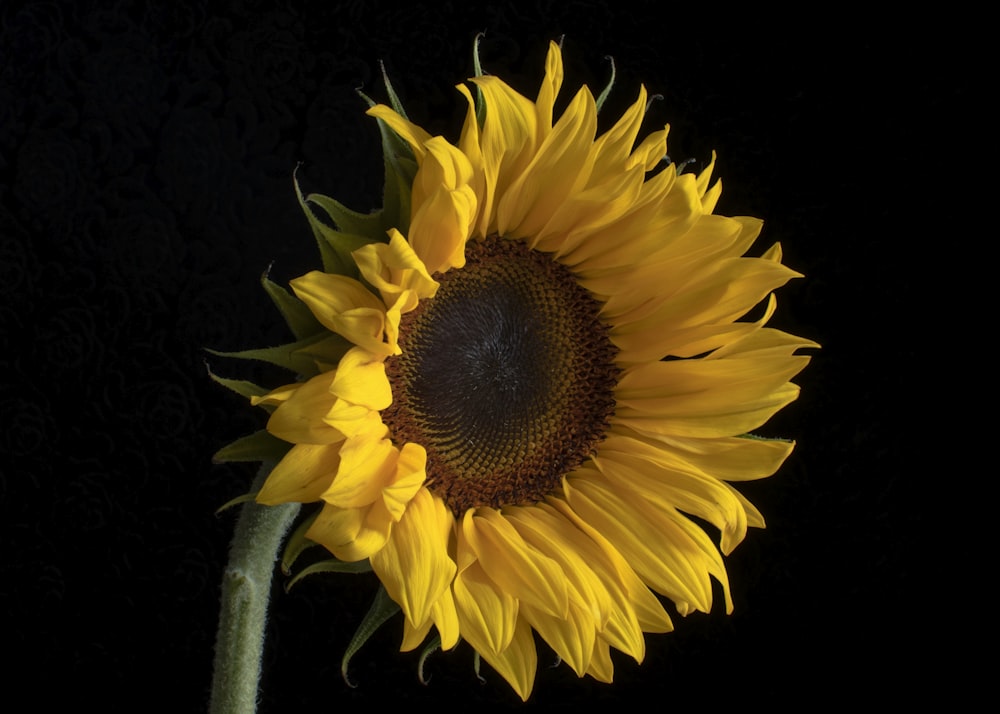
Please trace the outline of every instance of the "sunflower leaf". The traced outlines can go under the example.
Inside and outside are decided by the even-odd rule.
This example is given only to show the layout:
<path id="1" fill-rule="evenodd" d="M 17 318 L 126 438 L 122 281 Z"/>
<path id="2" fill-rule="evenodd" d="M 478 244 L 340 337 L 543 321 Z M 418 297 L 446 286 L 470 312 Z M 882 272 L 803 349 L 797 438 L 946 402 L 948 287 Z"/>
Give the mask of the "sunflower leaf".
<path id="1" fill-rule="evenodd" d="M 212 457 L 214 463 L 280 461 L 291 447 L 290 443 L 281 440 L 263 429 L 239 438 L 218 450 Z"/>
<path id="2" fill-rule="evenodd" d="M 325 560 L 317 562 L 305 568 L 296 575 L 286 584 L 285 589 L 287 593 L 293 586 L 302 579 L 307 576 L 319 573 L 363 573 L 372 571 L 368 561 L 348 562 L 341 561 L 334 559 Z"/>
<path id="3" fill-rule="evenodd" d="M 389 597 L 384 586 L 380 586 L 369 610 L 353 636 L 343 657 L 341 665 L 341 673 L 346 684 L 354 689 L 356 685 L 349 678 L 347 672 L 350 661 L 354 654 L 358 651 L 377 629 L 400 610 L 400 606 Z"/>
<path id="4" fill-rule="evenodd" d="M 309 337 L 321 332 L 325 329 L 304 303 L 280 285 L 270 280 L 268 275 L 270 268 L 261 277 L 262 285 L 279 311 L 294 336 L 298 339 Z"/>
<path id="5" fill-rule="evenodd" d="M 425 663 L 429 656 L 441 648 L 441 637 L 437 635 L 425 645 L 420 655 L 418 662 L 418 678 L 421 684 L 427 685 L 430 681 L 430 677 L 425 677 L 424 670 Z"/>

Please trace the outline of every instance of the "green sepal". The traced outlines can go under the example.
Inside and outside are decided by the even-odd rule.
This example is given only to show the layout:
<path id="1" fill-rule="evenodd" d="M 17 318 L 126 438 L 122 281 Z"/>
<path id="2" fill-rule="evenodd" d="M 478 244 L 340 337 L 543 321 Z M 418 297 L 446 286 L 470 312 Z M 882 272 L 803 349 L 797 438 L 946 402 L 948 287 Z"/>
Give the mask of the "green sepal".
<path id="1" fill-rule="evenodd" d="M 338 334 L 328 332 L 324 335 L 319 335 L 315 341 L 303 340 L 303 346 L 299 348 L 299 354 L 312 358 L 319 367 L 319 371 L 325 371 L 335 368 L 345 353 L 355 346 L 350 341 Z"/>
<path id="2" fill-rule="evenodd" d="M 232 507 L 238 505 L 253 501 L 256 497 L 257 491 L 239 495 L 238 496 L 225 503 L 217 509 L 216 508 L 215 515 L 217 516 Z"/>
<path id="3" fill-rule="evenodd" d="M 265 395 L 270 391 L 247 380 L 230 379 L 219 376 L 212 372 L 211 368 L 206 365 L 207 370 L 210 377 L 215 382 L 248 399 Z M 218 356 L 229 356 L 229 355 L 206 348 L 207 351 Z"/>
<path id="4" fill-rule="evenodd" d="M 486 110 L 481 89 L 478 85 L 475 85 L 476 96 L 475 97 L 475 114 L 478 126 L 481 130 L 484 123 Z M 478 78 L 484 75 L 481 64 L 479 53 L 479 46 L 484 33 L 480 32 L 475 37 L 473 49 L 473 56 L 474 76 Z"/>
<path id="5" fill-rule="evenodd" d="M 300 339 L 313 336 L 325 330 L 323 326 L 304 303 L 283 287 L 270 280 L 268 272 L 262 273 L 261 282 L 263 287 L 270 297 L 282 316 L 295 338 Z"/>
<path id="6" fill-rule="evenodd" d="M 316 519 L 321 509 L 317 509 L 300 523 L 288 538 L 282 555 L 281 568 L 283 574 L 290 576 L 293 564 L 305 550 L 318 545 L 315 541 L 310 540 L 305 535 Z"/>
<path id="7" fill-rule="evenodd" d="M 233 352 L 225 352 L 208 349 L 210 353 L 222 357 L 261 361 L 282 367 L 307 378 L 320 374 L 313 355 L 318 351 L 324 354 L 328 352 L 332 355 L 337 353 L 336 342 L 330 340 L 331 333 L 324 332 L 289 343 L 272 347 L 251 349 Z M 268 393 L 269 390 L 261 390 L 256 396 Z M 249 387 L 257 387 L 248 382 Z M 341 354 L 334 361 L 339 361 Z"/>
<path id="8" fill-rule="evenodd" d="M 303 193 L 297 179 L 297 175 L 292 176 L 300 205 L 312 230 L 320 252 L 324 272 L 354 277 L 358 277 L 358 269 L 351 254 L 355 250 L 374 241 L 366 237 L 342 232 L 325 223 L 317 214 L 315 208 L 323 209 Z"/>
<path id="9" fill-rule="evenodd" d="M 395 228 L 406 236 L 409 229 L 412 184 L 418 167 L 409 144 L 404 140 L 387 124 L 382 120 L 376 117 L 381 137 L 385 175 L 381 216 L 384 229 Z M 372 107 L 377 103 L 358 89 L 359 95 Z"/>
<path id="10" fill-rule="evenodd" d="M 405 119 L 409 119 L 401 102 L 392 85 L 385 68 L 384 62 L 380 61 L 380 66 L 384 85 L 392 107 L 394 111 Z"/>
<path id="11" fill-rule="evenodd" d="M 335 199 L 321 194 L 313 193 L 308 195 L 305 200 L 309 203 L 317 205 L 324 211 L 338 230 L 345 234 L 368 237 L 368 242 L 386 242 L 387 238 L 380 210 L 365 214 L 348 208 Z"/>
<path id="12" fill-rule="evenodd" d="M 366 573 L 371 571 L 371 566 L 367 560 L 352 562 L 347 562 L 334 559 L 330 559 L 322 561 L 316 562 L 305 568 L 289 580 L 284 587 L 287 593 L 298 582 L 306 576 L 318 573 Z"/>
<path id="13" fill-rule="evenodd" d="M 342 677 L 347 685 L 353 688 L 357 686 L 349 678 L 347 672 L 350 661 L 354 654 L 358 651 L 377 629 L 400 610 L 400 606 L 388 596 L 384 586 L 380 586 L 369 610 L 353 636 L 342 659 L 341 668 Z"/>
<path id="14" fill-rule="evenodd" d="M 787 443 L 794 441 L 793 439 L 781 437 L 766 437 L 750 433 L 746 433 L 736 437 L 739 438 L 762 441 L 777 441 Z"/>
<path id="15" fill-rule="evenodd" d="M 473 663 L 474 673 L 480 683 L 485 683 L 486 679 L 481 675 L 481 656 L 478 651 L 474 651 Z"/>
<path id="16" fill-rule="evenodd" d="M 616 68 L 613 56 L 607 56 L 611 66 L 611 75 L 608 82 L 596 100 L 596 111 L 599 112 L 610 94 L 616 78 Z"/>
<path id="17" fill-rule="evenodd" d="M 212 457 L 214 463 L 280 461 L 293 445 L 276 437 L 264 429 L 258 431 L 239 438 L 218 450 Z"/>
<path id="18" fill-rule="evenodd" d="M 419 658 L 417 667 L 418 671 L 418 678 L 421 684 L 427 685 L 430 681 L 430 677 L 425 677 L 424 672 L 425 663 L 429 656 L 441 648 L 441 639 L 439 635 L 435 635 L 434 638 L 427 643 L 422 650 Z"/>

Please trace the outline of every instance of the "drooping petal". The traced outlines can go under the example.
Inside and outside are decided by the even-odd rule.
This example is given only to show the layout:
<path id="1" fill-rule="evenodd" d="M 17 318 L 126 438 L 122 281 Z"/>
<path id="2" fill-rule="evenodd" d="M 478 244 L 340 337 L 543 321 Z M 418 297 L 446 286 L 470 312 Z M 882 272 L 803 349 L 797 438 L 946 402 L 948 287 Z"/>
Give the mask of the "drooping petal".
<path id="1" fill-rule="evenodd" d="M 564 202 L 576 184 L 585 184 L 591 169 L 588 160 L 597 122 L 595 101 L 589 91 L 582 89 L 568 107 L 556 125 L 544 140 L 532 160 L 510 184 L 497 205 L 497 228 L 501 235 L 513 237 L 529 237 L 534 235 L 548 223 L 552 215 Z"/>
<path id="2" fill-rule="evenodd" d="M 549 614 L 565 617 L 568 607 L 568 591 L 565 577 L 557 563 L 527 543 L 497 510 L 490 508 L 482 508 L 467 513 L 462 522 L 462 531 L 470 547 L 477 557 L 483 569 L 503 590 Z"/>
<path id="3" fill-rule="evenodd" d="M 385 343 L 385 305 L 360 282 L 345 276 L 312 271 L 289 282 L 296 296 L 306 304 L 320 322 L 328 329 L 342 336 L 358 346 L 372 353 L 384 355 L 392 354 L 392 346 Z"/>
<path id="4" fill-rule="evenodd" d="M 392 599 L 396 601 L 411 624 L 415 626 L 428 620 L 433 605 L 451 585 L 457 570 L 455 563 L 448 555 L 448 544 L 454 522 L 454 518 L 443 502 L 425 489 L 420 489 L 409 503 L 385 547 L 371 557 L 371 565 Z"/>
<path id="5" fill-rule="evenodd" d="M 533 687 L 537 666 L 537 654 L 531 627 L 523 618 L 518 618 L 514 632 L 509 645 L 500 654 L 489 651 L 481 652 L 482 656 L 510 685 L 523 701 L 527 701 Z"/>
<path id="6" fill-rule="evenodd" d="M 709 611 L 712 598 L 708 572 L 699 549 L 685 537 L 683 531 L 653 508 L 649 507 L 639 499 L 624 500 L 619 494 L 612 492 L 598 473 L 585 476 L 578 470 L 572 479 L 566 480 L 566 498 L 573 510 L 605 536 L 625 557 L 644 581 L 657 591 L 673 600 L 679 612 L 684 615 L 693 610 Z"/>
<path id="7" fill-rule="evenodd" d="M 284 397 L 270 417 L 267 424 L 268 431 L 279 438 L 292 443 L 321 444 L 332 444 L 343 440 L 344 434 L 316 417 L 328 413 L 336 400 L 336 396 L 330 391 L 336 372 L 325 372 L 286 391 Z"/>
<path id="8" fill-rule="evenodd" d="M 360 347 L 356 347 L 348 351 L 341 360 L 330 387 L 330 393 L 347 402 L 374 410 L 386 409 L 392 402 L 392 392 L 386 375 L 384 361 L 375 355 Z"/>
<path id="9" fill-rule="evenodd" d="M 387 487 L 392 481 L 396 473 L 396 467 L 399 456 L 399 451 L 388 438 L 357 438 L 346 441 L 341 448 L 340 455 L 341 462 L 336 477 L 323 495 L 323 500 L 332 505 L 344 508 L 359 508 L 367 506 L 379 499 L 383 488 Z"/>
<path id="10" fill-rule="evenodd" d="M 322 494 L 333 480 L 340 463 L 340 447 L 339 443 L 317 445 L 304 443 L 293 446 L 280 462 L 275 465 L 257 496 L 257 502 L 267 505 L 273 505 L 290 502 L 308 503 L 319 500 Z"/>
<path id="11" fill-rule="evenodd" d="M 369 558 L 384 546 L 389 537 L 393 522 L 391 516 L 379 500 L 370 506 L 363 508 L 341 508 L 328 503 L 324 505 L 316 519 L 306 533 L 307 538 L 326 547 L 336 558 L 349 562 L 355 562 Z"/>
<path id="12" fill-rule="evenodd" d="M 483 655 L 497 655 L 508 647 L 514 635 L 518 610 L 518 601 L 494 583 L 486 574 L 478 562 L 474 562 L 458 572 L 453 584 L 454 601 L 461 635 L 475 650 Z"/>
<path id="13" fill-rule="evenodd" d="M 390 240 L 388 244 L 376 243 L 370 244 L 354 252 L 354 257 L 361 273 L 368 282 L 378 289 L 386 306 L 393 306 L 404 292 L 408 292 L 412 298 L 400 307 L 400 311 L 405 313 L 415 308 L 418 300 L 433 297 L 436 293 L 439 284 L 430 277 L 425 266 L 406 239 L 395 229 L 389 230 Z"/>

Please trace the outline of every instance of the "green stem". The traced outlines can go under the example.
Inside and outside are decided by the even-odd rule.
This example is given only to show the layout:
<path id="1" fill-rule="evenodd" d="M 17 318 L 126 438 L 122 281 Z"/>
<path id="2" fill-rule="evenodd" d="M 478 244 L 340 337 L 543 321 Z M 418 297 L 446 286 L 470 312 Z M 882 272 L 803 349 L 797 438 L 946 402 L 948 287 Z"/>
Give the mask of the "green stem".
<path id="1" fill-rule="evenodd" d="M 272 577 L 282 543 L 300 508 L 299 504 L 285 504 L 277 506 L 263 506 L 251 501 L 242 506 L 230 550 L 230 558 L 222 582 L 221 609 L 217 635 L 210 709 L 210 714 L 252 714 L 256 711 L 268 606 Z M 251 492 L 259 491 L 272 466 L 264 464 L 261 468 L 253 484 Z"/>

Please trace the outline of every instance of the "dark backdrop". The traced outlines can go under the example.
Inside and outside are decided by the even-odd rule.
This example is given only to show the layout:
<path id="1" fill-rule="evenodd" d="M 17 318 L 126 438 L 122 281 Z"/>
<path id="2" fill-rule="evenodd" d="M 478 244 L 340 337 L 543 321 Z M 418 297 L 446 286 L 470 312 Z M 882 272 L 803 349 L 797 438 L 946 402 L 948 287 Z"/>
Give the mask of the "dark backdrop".
<path id="1" fill-rule="evenodd" d="M 378 62 L 383 59 L 412 119 L 454 139 L 465 105 L 452 86 L 472 74 L 471 41 L 482 30 L 484 67 L 533 96 L 548 40 L 563 37 L 567 96 L 581 81 L 602 88 L 613 55 L 619 79 L 603 116 L 612 117 L 633 100 L 641 82 L 664 98 L 652 107 L 647 126 L 671 123 L 670 155 L 705 163 L 714 148 L 725 187 L 719 212 L 765 217 L 762 245 L 781 240 L 788 264 L 807 275 L 780 291 L 775 324 L 824 344 L 799 381 L 804 393 L 763 431 L 799 440 L 797 450 L 778 475 L 745 489 L 769 520 L 728 558 L 737 611 L 676 618 L 676 633 L 649 636 L 647 661 L 640 667 L 619 657 L 615 685 L 600 685 L 542 659 L 532 700 L 524 707 L 487 667 L 479 684 L 467 649 L 429 660 L 430 685 L 417 683 L 415 654 L 397 652 L 401 623 L 393 620 L 352 662 L 353 690 L 339 676 L 340 655 L 375 590 L 374 577 L 345 575 L 309 580 L 273 602 L 261 712 L 325 711 L 398 702 L 537 710 L 563 705 L 740 706 L 753 703 L 809 709 L 818 703 L 897 699 L 928 685 L 928 585 L 914 548 L 923 527 L 908 437 L 921 417 L 909 395 L 918 357 L 915 247 L 935 222 L 931 191 L 932 137 L 943 135 L 966 91 L 961 72 L 938 84 L 941 43 L 952 34 L 945 22 L 925 28 L 814 7 L 810 16 L 734 17 L 722 9 L 689 17 L 680 5 L 648 2 L 407 3 L 353 2 L 4 2 L 0 4 L 0 319 L 2 346 L 0 508 L 0 607 L 8 656 L 7 689 L 27 691 L 43 710 L 60 702 L 95 703 L 97 711 L 203 711 L 208 696 L 219 583 L 236 514 L 213 511 L 248 488 L 252 466 L 211 464 L 215 449 L 262 424 L 261 415 L 208 378 L 205 362 L 224 375 L 277 380 L 264 369 L 209 357 L 203 347 L 236 350 L 286 338 L 257 280 L 266 268 L 281 282 L 316 264 L 314 244 L 294 198 L 291 172 L 300 162 L 303 184 L 365 211 L 380 203 L 381 167 L 377 130 L 355 88 L 382 99 Z"/>

